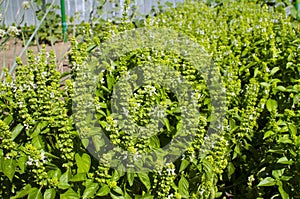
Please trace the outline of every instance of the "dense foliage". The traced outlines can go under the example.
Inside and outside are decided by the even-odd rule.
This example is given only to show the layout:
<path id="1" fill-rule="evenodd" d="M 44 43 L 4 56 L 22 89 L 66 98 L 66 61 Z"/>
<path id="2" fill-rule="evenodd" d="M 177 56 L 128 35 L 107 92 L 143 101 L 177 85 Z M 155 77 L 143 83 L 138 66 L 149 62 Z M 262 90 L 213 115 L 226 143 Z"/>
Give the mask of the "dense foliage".
<path id="1" fill-rule="evenodd" d="M 120 24 L 107 23 L 96 31 L 86 27 L 84 41 L 72 40 L 72 50 L 69 57 L 72 67 L 71 78 L 64 85 L 60 84 L 60 75 L 55 69 L 55 54 L 43 51 L 38 56 L 28 53 L 28 64 L 23 64 L 18 60 L 18 69 L 13 79 L 7 72 L 6 79 L 0 85 L 1 90 L 0 97 L 0 194 L 2 198 L 95 198 L 231 198 L 299 198 L 300 145 L 299 134 L 300 110 L 299 106 L 300 96 L 300 59 L 299 52 L 300 44 L 299 31 L 282 11 L 275 11 L 253 3 L 230 2 L 216 7 L 209 7 L 203 3 L 187 2 L 174 9 L 169 9 L 165 12 L 146 19 L 143 27 L 170 28 L 186 35 L 196 41 L 212 55 L 213 62 L 222 75 L 222 81 L 226 89 L 227 112 L 223 130 L 218 133 L 218 137 L 212 149 L 204 155 L 200 149 L 205 142 L 208 127 L 211 121 L 211 97 L 206 84 L 200 73 L 185 58 L 173 52 L 151 49 L 140 49 L 121 56 L 106 63 L 108 70 L 100 72 L 95 101 L 97 114 L 96 118 L 113 144 L 118 145 L 134 153 L 147 151 L 164 146 L 175 136 L 181 120 L 178 99 L 166 88 L 154 83 L 138 87 L 131 96 L 128 112 L 139 125 L 146 125 L 150 123 L 149 114 L 153 105 L 165 106 L 168 114 L 162 122 L 164 126 L 158 134 L 148 139 L 132 139 L 126 132 L 119 130 L 112 112 L 111 96 L 115 85 L 127 71 L 135 67 L 147 64 L 164 64 L 179 72 L 190 84 L 194 89 L 201 112 L 197 134 L 190 147 L 176 162 L 166 165 L 158 166 L 156 170 L 148 173 L 133 173 L 112 169 L 97 160 L 85 149 L 90 143 L 80 139 L 80 135 L 76 130 L 72 113 L 72 100 L 79 100 L 73 87 L 89 83 L 84 75 L 83 70 L 91 54 L 98 45 L 122 31 L 134 29 L 134 24 L 124 22 Z M 92 144 L 96 148 L 101 144 L 98 139 L 92 139 Z"/>

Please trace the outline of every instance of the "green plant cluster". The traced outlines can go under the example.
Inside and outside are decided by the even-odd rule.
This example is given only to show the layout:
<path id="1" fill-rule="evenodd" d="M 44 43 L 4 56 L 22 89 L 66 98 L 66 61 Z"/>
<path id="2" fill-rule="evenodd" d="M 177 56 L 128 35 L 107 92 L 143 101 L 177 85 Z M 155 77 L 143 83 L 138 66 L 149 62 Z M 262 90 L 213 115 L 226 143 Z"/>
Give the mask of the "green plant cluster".
<path id="1" fill-rule="evenodd" d="M 46 20 L 43 21 L 36 36 L 35 37 L 37 42 L 45 44 L 49 44 L 49 45 L 58 41 L 62 39 L 62 37 L 61 16 L 56 12 L 60 10 L 58 5 L 54 5 L 48 13 L 47 16 Z M 39 1 L 35 1 L 35 5 L 39 8 L 35 12 L 36 22 L 41 20 L 44 16 L 46 13 L 47 7 L 49 7 L 51 3 L 43 4 Z M 22 27 L 23 37 L 22 39 L 28 40 L 33 33 L 36 28 L 38 24 L 30 25 L 30 26 L 25 23 L 26 24 Z"/>
<path id="2" fill-rule="evenodd" d="M 300 105 L 300 76 L 299 53 L 300 43 L 299 32 L 283 12 L 271 10 L 254 3 L 232 1 L 221 6 L 210 7 L 203 3 L 187 2 L 175 8 L 146 19 L 143 28 L 170 28 L 186 35 L 203 46 L 206 51 L 212 55 L 213 62 L 222 75 L 222 81 L 226 89 L 226 100 L 227 112 L 222 131 L 215 135 L 215 142 L 210 143 L 207 131 L 211 122 L 212 103 L 210 93 L 201 73 L 182 56 L 175 53 L 153 48 L 139 49 L 103 63 L 107 70 L 100 71 L 95 96 L 81 96 L 95 80 L 87 75 L 85 71 L 90 55 L 95 47 L 117 34 L 135 28 L 134 24 L 125 21 L 119 24 L 107 23 L 98 32 L 92 32 L 90 27 L 86 26 L 84 40 L 80 42 L 73 39 L 69 60 L 71 64 L 71 78 L 64 85 L 60 84 L 60 74 L 56 71 L 55 54 L 43 51 L 36 56 L 28 53 L 28 65 L 18 61 L 18 68 L 14 78 L 7 73 L 5 81 L 0 83 L 0 186 L 0 194 L 2 198 L 142 198 L 275 198 L 299 198 L 299 165 L 300 143 L 299 139 Z M 133 121 L 141 126 L 146 125 L 151 127 L 151 112 L 153 106 L 165 107 L 167 115 L 159 121 L 163 124 L 158 133 L 149 138 L 134 139 L 130 134 L 131 126 L 127 126 L 128 131 L 119 129 L 116 116 L 112 112 L 112 94 L 117 83 L 124 93 L 131 91 L 128 84 L 122 80 L 130 70 L 143 65 L 154 66 L 158 64 L 165 65 L 173 69 L 186 79 L 190 86 L 195 90 L 194 97 L 200 110 L 195 138 L 185 153 L 176 161 L 167 165 L 161 164 L 152 172 L 144 173 L 127 172 L 110 168 L 106 163 L 100 162 L 87 151 L 86 147 L 100 148 L 103 144 L 98 137 L 89 135 L 89 119 L 73 116 L 72 103 L 76 102 L 76 106 L 84 105 L 86 98 L 93 97 L 96 113 L 95 118 L 111 142 L 133 153 L 139 154 L 162 147 L 173 139 L 181 124 L 180 104 L 177 97 L 167 88 L 153 81 L 136 88 L 129 98 L 127 113 Z M 208 143 L 212 145 L 210 150 L 204 152 L 201 147 Z M 85 128 L 86 134 L 80 134 L 75 127 Z"/>
<path id="3" fill-rule="evenodd" d="M 261 6 L 263 6 L 267 5 L 270 10 L 275 10 L 281 12 L 285 12 L 287 16 L 290 16 L 293 20 L 297 20 L 299 19 L 299 15 L 297 18 L 296 1 L 297 0 L 253 0 L 248 2 L 256 3 Z M 222 6 L 224 2 L 226 2 L 226 0 L 224 1 L 216 0 L 206 0 L 205 3 L 210 6 L 214 7 L 218 6 Z M 238 0 L 238 2 L 243 2 L 243 0 Z M 229 1 L 230 3 L 230 0 Z"/>
<path id="4" fill-rule="evenodd" d="M 262 9 L 254 3 L 238 3 L 230 2 L 230 4 L 225 4 L 221 7 L 210 9 L 200 4 L 184 5 L 180 8 L 160 15 L 150 23 L 160 26 L 170 27 L 196 38 L 209 52 L 213 53 L 214 64 L 218 66 L 222 72 L 227 94 L 228 111 L 227 115 L 228 121 L 225 130 L 230 147 L 228 161 L 228 165 L 222 176 L 222 180 L 216 183 L 222 191 L 240 197 L 254 198 L 263 197 L 274 197 L 291 198 L 299 196 L 297 179 L 298 171 L 298 164 L 299 143 L 298 139 L 299 123 L 299 40 L 299 30 L 293 27 L 291 18 L 286 18 L 285 13 L 281 12 L 270 11 L 266 5 Z"/>
<path id="5" fill-rule="evenodd" d="M 47 53 L 44 49 L 39 55 L 35 56 L 30 51 L 27 57 L 28 64 L 24 64 L 18 59 L 18 67 L 14 79 L 6 70 L 6 77 L 5 81 L 1 83 L 1 147 L 1 174 L 1 189 L 0 193 L 2 197 L 14 196 L 19 198 L 29 194 L 29 197 L 40 196 L 42 187 L 49 187 L 46 191 L 47 194 L 53 195 L 52 187 L 58 187 L 61 172 L 68 169 L 73 163 L 75 153 L 74 140 L 76 133 L 73 128 L 72 118 L 69 117 L 68 99 L 64 97 L 68 95 L 67 86 L 60 90 L 60 74 L 56 69 L 56 60 L 54 52 Z M 16 194 L 20 187 L 18 186 L 24 186 L 24 190 Z"/>

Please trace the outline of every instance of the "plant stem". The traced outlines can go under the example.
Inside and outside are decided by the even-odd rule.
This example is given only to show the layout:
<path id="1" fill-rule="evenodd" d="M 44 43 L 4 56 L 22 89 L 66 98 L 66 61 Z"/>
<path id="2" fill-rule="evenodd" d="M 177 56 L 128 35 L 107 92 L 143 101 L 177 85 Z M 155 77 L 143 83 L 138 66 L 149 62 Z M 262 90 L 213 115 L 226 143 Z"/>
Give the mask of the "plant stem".
<path id="1" fill-rule="evenodd" d="M 66 42 L 67 42 L 67 25 L 66 21 L 65 6 L 65 1 L 63 0 L 60 1 L 61 5 L 61 13 L 62 27 L 63 41 Z"/>

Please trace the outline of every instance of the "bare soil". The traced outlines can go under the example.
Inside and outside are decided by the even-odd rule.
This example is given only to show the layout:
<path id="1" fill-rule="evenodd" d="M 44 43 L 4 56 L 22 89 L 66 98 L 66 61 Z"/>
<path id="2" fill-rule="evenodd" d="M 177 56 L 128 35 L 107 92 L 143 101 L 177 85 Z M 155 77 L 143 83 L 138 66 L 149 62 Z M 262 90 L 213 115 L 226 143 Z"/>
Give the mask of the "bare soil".
<path id="1" fill-rule="evenodd" d="M 16 40 L 12 39 L 6 43 L 4 49 L 0 49 L 0 74 L 2 71 L 2 67 L 6 67 L 10 69 L 15 61 L 16 57 L 19 56 L 24 47 L 21 40 Z M 65 43 L 61 41 L 60 42 L 56 42 L 53 46 L 49 45 L 46 45 L 46 49 L 48 52 L 52 50 L 54 50 L 56 54 L 57 64 L 57 69 L 61 72 L 65 72 L 69 70 L 69 65 L 67 57 L 67 55 L 69 51 L 70 46 L 70 42 Z M 42 45 L 32 45 L 27 48 L 34 52 L 34 54 L 37 54 L 42 47 Z M 25 52 L 21 58 L 24 64 L 27 62 L 26 58 L 26 54 Z"/>

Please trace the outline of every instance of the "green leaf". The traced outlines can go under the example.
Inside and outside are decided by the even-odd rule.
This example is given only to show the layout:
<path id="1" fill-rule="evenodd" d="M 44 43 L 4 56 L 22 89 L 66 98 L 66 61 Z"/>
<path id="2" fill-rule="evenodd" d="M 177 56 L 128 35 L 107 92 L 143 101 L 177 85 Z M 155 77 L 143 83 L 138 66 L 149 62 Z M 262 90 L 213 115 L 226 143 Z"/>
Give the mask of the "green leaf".
<path id="1" fill-rule="evenodd" d="M 111 90 L 114 84 L 115 80 L 113 76 L 111 75 L 107 75 L 106 78 L 107 78 L 107 82 L 108 90 Z"/>
<path id="2" fill-rule="evenodd" d="M 17 161 L 17 165 L 20 169 L 19 173 L 23 174 L 25 171 L 25 166 L 27 161 L 27 157 L 25 156 L 20 156 Z"/>
<path id="3" fill-rule="evenodd" d="M 270 82 L 270 84 L 276 84 L 282 82 L 280 79 L 272 79 Z"/>
<path id="4" fill-rule="evenodd" d="M 278 181 L 278 190 L 282 198 L 283 199 L 289 199 L 290 198 L 288 193 L 286 193 L 286 192 L 283 188 L 282 182 L 280 181 Z"/>
<path id="5" fill-rule="evenodd" d="M 66 189 L 70 187 L 69 183 L 68 185 L 69 177 L 69 172 L 68 170 L 60 177 L 59 181 L 58 188 L 62 189 Z"/>
<path id="6" fill-rule="evenodd" d="M 255 41 L 254 46 L 259 45 L 265 42 L 263 41 L 265 40 L 260 40 L 256 42 Z M 253 57 L 255 56 L 254 54 Z M 257 57 L 257 59 L 258 59 L 258 58 Z"/>
<path id="7" fill-rule="evenodd" d="M 254 78 L 257 77 L 257 76 L 259 72 L 259 68 L 255 68 L 254 73 Z"/>
<path id="8" fill-rule="evenodd" d="M 189 183 L 185 177 L 183 175 L 179 181 L 178 186 L 178 191 L 182 196 L 183 197 L 185 198 L 189 198 Z"/>
<path id="9" fill-rule="evenodd" d="M 7 176 L 12 183 L 12 180 L 14 176 L 16 169 L 16 161 L 13 159 L 4 159 L 2 163 L 2 170 L 5 176 Z"/>
<path id="10" fill-rule="evenodd" d="M 135 199 L 153 199 L 154 197 L 154 196 L 148 193 L 141 195 L 135 195 Z"/>
<path id="11" fill-rule="evenodd" d="M 270 71 L 270 75 L 273 75 L 281 69 L 279 67 L 275 67 Z"/>
<path id="12" fill-rule="evenodd" d="M 12 140 L 13 140 L 20 134 L 24 127 L 23 124 L 19 124 L 13 129 L 12 134 Z"/>
<path id="13" fill-rule="evenodd" d="M 202 161 L 203 168 L 205 171 L 208 179 L 212 178 L 214 173 L 214 170 L 212 165 L 208 160 L 204 159 Z M 198 168 L 200 172 L 202 172 L 204 171 L 197 166 L 197 168 Z M 199 165 L 200 167 L 200 164 Z"/>
<path id="14" fill-rule="evenodd" d="M 283 149 L 273 150 L 274 149 L 269 149 L 267 152 L 279 154 L 281 154 L 285 151 Z"/>
<path id="15" fill-rule="evenodd" d="M 98 46 L 95 44 L 90 45 L 88 46 L 86 51 L 89 52 L 90 52 L 95 48 Z"/>
<path id="16" fill-rule="evenodd" d="M 76 192 L 72 189 L 71 188 L 69 189 L 65 192 L 66 193 L 60 194 L 60 198 L 63 199 L 79 199 L 80 198 Z"/>
<path id="17" fill-rule="evenodd" d="M 284 181 L 288 181 L 294 177 L 292 176 L 281 176 L 280 180 Z"/>
<path id="18" fill-rule="evenodd" d="M 239 154 L 240 156 L 241 152 L 239 144 L 237 144 L 234 149 L 234 152 L 232 160 L 233 159 L 235 159 Z"/>
<path id="19" fill-rule="evenodd" d="M 126 199 L 132 199 L 132 198 L 125 190 L 124 197 Z"/>
<path id="20" fill-rule="evenodd" d="M 283 86 L 277 86 L 275 89 L 279 91 L 284 92 L 288 90 Z"/>
<path id="21" fill-rule="evenodd" d="M 87 173 L 79 173 L 74 176 L 68 181 L 73 182 L 85 181 L 87 179 L 86 174 Z"/>
<path id="22" fill-rule="evenodd" d="M 289 135 L 284 135 L 280 137 L 277 141 L 278 143 L 291 144 L 294 142 L 290 139 L 289 140 Z"/>
<path id="23" fill-rule="evenodd" d="M 294 161 L 293 160 L 289 160 L 285 157 L 280 158 L 277 162 L 277 163 L 282 164 L 288 164 L 289 165 L 293 163 Z"/>
<path id="24" fill-rule="evenodd" d="M 113 174 L 112 173 L 111 181 L 118 181 L 119 180 L 121 176 L 119 172 L 117 171 L 119 170 L 115 170 Z"/>
<path id="25" fill-rule="evenodd" d="M 286 69 L 288 69 L 292 67 L 293 66 L 293 62 L 288 62 L 286 65 Z"/>
<path id="26" fill-rule="evenodd" d="M 98 183 L 88 183 L 85 190 L 84 191 L 82 198 L 93 198 L 95 194 L 99 187 Z"/>
<path id="27" fill-rule="evenodd" d="M 21 189 L 21 190 L 17 192 L 15 196 L 11 197 L 11 199 L 13 199 L 22 198 L 26 196 L 30 193 L 32 189 L 30 184 L 27 184 L 26 186 Z"/>
<path id="28" fill-rule="evenodd" d="M 100 148 L 104 146 L 105 144 L 104 138 L 103 140 L 100 135 L 96 135 L 92 137 L 93 143 L 96 151 L 100 151 Z"/>
<path id="29" fill-rule="evenodd" d="M 96 104 L 98 105 L 102 108 L 106 108 L 104 109 L 108 108 L 106 103 L 102 102 L 100 102 Z"/>
<path id="30" fill-rule="evenodd" d="M 257 186 L 274 186 L 276 183 L 276 181 L 271 177 L 267 177 L 263 179 Z"/>
<path id="31" fill-rule="evenodd" d="M 60 159 L 60 158 L 48 152 L 45 152 L 45 154 L 48 158 L 49 157 L 56 159 Z"/>
<path id="32" fill-rule="evenodd" d="M 171 131 L 171 129 L 169 121 L 167 118 L 164 118 L 164 123 L 168 131 Z"/>
<path id="33" fill-rule="evenodd" d="M 124 197 L 122 196 L 118 196 L 112 193 L 110 193 L 111 198 L 114 199 L 124 199 Z"/>
<path id="34" fill-rule="evenodd" d="M 267 108 L 267 109 L 269 112 L 276 111 L 278 106 L 277 101 L 276 101 L 272 99 L 268 99 L 266 104 Z"/>
<path id="35" fill-rule="evenodd" d="M 30 136 L 31 138 L 35 137 L 40 134 L 43 129 L 48 125 L 48 122 L 46 121 L 42 121 L 44 122 L 39 122 L 36 126 L 34 130 Z"/>
<path id="36" fill-rule="evenodd" d="M 249 51 L 246 49 L 244 50 L 243 51 L 241 55 L 241 57 L 242 57 L 246 56 Z"/>
<path id="37" fill-rule="evenodd" d="M 292 135 L 296 136 L 297 134 L 297 127 L 293 124 L 288 124 L 289 131 L 290 131 Z"/>
<path id="38" fill-rule="evenodd" d="M 4 122 L 9 126 L 13 120 L 13 116 L 11 115 L 10 115 L 6 117 L 5 118 L 3 121 Z"/>
<path id="39" fill-rule="evenodd" d="M 105 112 L 102 110 L 97 110 L 98 113 L 101 113 L 102 116 L 107 116 Z"/>
<path id="40" fill-rule="evenodd" d="M 42 136 L 38 135 L 34 137 L 33 137 L 32 141 L 32 145 L 38 149 L 40 149 L 44 148 L 44 143 L 42 139 Z"/>
<path id="41" fill-rule="evenodd" d="M 61 176 L 61 172 L 60 169 L 56 168 L 58 169 L 48 171 L 48 173 L 47 173 L 49 178 L 58 178 L 58 180 Z"/>
<path id="42" fill-rule="evenodd" d="M 148 173 L 138 173 L 138 176 L 141 181 L 145 186 L 147 189 L 148 190 L 150 190 L 151 186 L 150 177 L 149 179 Z"/>
<path id="43" fill-rule="evenodd" d="M 56 194 L 56 190 L 53 188 L 51 189 L 47 189 L 44 194 L 44 199 L 55 199 Z"/>
<path id="44" fill-rule="evenodd" d="M 123 192 L 121 188 L 119 187 L 117 187 L 113 189 L 113 191 L 121 195 L 123 195 Z"/>
<path id="45" fill-rule="evenodd" d="M 87 147 L 89 144 L 89 139 L 85 138 L 82 138 L 81 141 L 85 149 L 86 147 L 87 149 Z"/>
<path id="46" fill-rule="evenodd" d="M 110 189 L 108 185 L 103 185 L 97 193 L 96 195 L 99 196 L 105 196 L 109 194 L 110 193 Z"/>
<path id="47" fill-rule="evenodd" d="M 285 126 L 281 128 L 279 132 L 282 133 L 282 132 L 286 133 L 290 131 L 289 127 L 287 126 Z M 292 136 L 293 138 L 293 135 Z M 294 136 L 295 136 L 295 135 L 294 134 Z"/>
<path id="48" fill-rule="evenodd" d="M 284 174 L 285 168 L 277 170 L 272 170 L 272 176 L 276 179 L 278 179 Z"/>
<path id="49" fill-rule="evenodd" d="M 34 188 L 33 188 L 28 195 L 27 199 L 42 199 L 42 194 L 40 189 Z"/>
<path id="50" fill-rule="evenodd" d="M 2 167 L 3 162 L 4 160 L 3 156 L 1 157 L 0 155 L 0 172 L 3 172 Z M 2 151 L 0 148 L 0 153 Z"/>
<path id="51" fill-rule="evenodd" d="M 149 139 L 150 143 L 149 144 L 152 148 L 156 149 L 160 148 L 160 141 L 158 137 L 156 136 L 158 135 L 154 135 L 153 137 L 152 135 Z"/>
<path id="52" fill-rule="evenodd" d="M 80 155 L 77 153 L 75 156 L 75 160 L 78 168 L 77 171 L 77 173 L 88 173 L 90 168 L 91 163 L 91 159 L 89 155 L 85 153 L 84 153 L 81 158 Z"/>
<path id="53" fill-rule="evenodd" d="M 61 79 L 67 76 L 73 74 L 69 71 L 65 72 L 63 72 L 60 77 L 60 79 Z"/>
<path id="54" fill-rule="evenodd" d="M 127 174 L 127 180 L 130 186 L 132 186 L 134 181 L 135 175 L 137 174 L 129 172 Z"/>
<path id="55" fill-rule="evenodd" d="M 231 161 L 228 165 L 227 170 L 227 174 L 229 179 L 231 179 L 232 174 L 234 174 L 235 170 L 235 168 L 232 162 Z"/>
<path id="56" fill-rule="evenodd" d="M 186 169 L 190 163 L 190 161 L 189 161 L 185 159 L 181 161 L 181 163 L 179 171 L 180 172 Z"/>
<path id="57" fill-rule="evenodd" d="M 274 135 L 276 134 L 272 131 L 267 131 L 264 135 L 263 139 L 265 139 L 272 136 L 273 135 Z"/>
<path id="58" fill-rule="evenodd" d="M 223 192 L 217 192 L 215 196 L 215 198 L 220 198 L 223 194 Z"/>
<path id="59" fill-rule="evenodd" d="M 261 82 L 260 85 L 264 87 L 270 87 L 271 85 L 269 83 L 265 82 Z"/>

